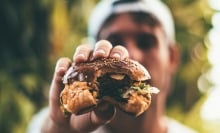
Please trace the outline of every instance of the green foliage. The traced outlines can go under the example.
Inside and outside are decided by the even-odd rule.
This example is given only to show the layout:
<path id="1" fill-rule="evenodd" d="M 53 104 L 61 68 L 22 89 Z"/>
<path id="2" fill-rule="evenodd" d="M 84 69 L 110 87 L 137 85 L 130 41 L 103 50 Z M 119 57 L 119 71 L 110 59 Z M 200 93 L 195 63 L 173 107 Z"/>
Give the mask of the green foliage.
<path id="1" fill-rule="evenodd" d="M 200 113 L 201 108 L 207 98 L 207 94 L 200 92 L 197 83 L 200 76 L 205 74 L 211 67 L 208 60 L 207 55 L 209 48 L 206 38 L 207 34 L 211 27 L 211 17 L 213 13 L 211 9 L 207 6 L 209 1 L 203 0 L 196 0 L 192 1 L 186 0 L 165 0 L 170 6 L 174 16 L 176 27 L 176 38 L 179 45 L 181 49 L 181 61 L 179 70 L 174 80 L 173 91 L 168 99 L 168 107 L 167 114 L 172 117 L 202 133 L 213 132 L 218 132 L 219 130 L 218 125 L 219 127 L 220 122 L 213 123 L 202 120 Z M 206 80 L 206 84 L 207 90 L 212 87 L 210 82 Z"/>
<path id="2" fill-rule="evenodd" d="M 194 105 L 203 95 L 198 89 L 197 85 L 197 81 L 201 74 L 207 71 L 210 67 L 208 62 L 207 55 L 208 48 L 205 44 L 205 38 L 211 26 L 210 18 L 212 14 L 211 11 L 207 5 L 207 1 L 201 0 L 188 1 L 180 0 L 165 0 L 168 4 L 173 12 L 174 17 L 176 26 L 176 35 L 177 41 L 181 49 L 181 59 L 180 68 L 174 80 L 175 82 L 173 88 L 175 88 L 170 96 L 168 101 L 168 105 L 172 106 L 172 105 L 177 103 L 181 104 L 184 111 L 189 111 Z"/>
<path id="3" fill-rule="evenodd" d="M 0 8 L 1 19 L 0 24 L 0 37 L 1 35 L 0 44 L 0 55 L 1 59 L 0 70 L 0 91 L 1 96 L 0 105 L 0 131 L 4 133 L 19 132 L 24 132 L 24 128 L 26 127 L 27 123 L 31 116 L 31 113 L 34 113 L 35 108 L 40 108 L 44 105 L 45 101 L 44 89 L 48 86 L 51 76 L 49 69 L 49 60 L 50 46 L 48 38 L 49 33 L 48 20 L 50 14 L 50 10 L 49 3 L 43 3 L 43 1 L 37 0 L 28 1 L 30 0 L 15 1 L 9 0 L 7 1 L 1 1 Z"/>

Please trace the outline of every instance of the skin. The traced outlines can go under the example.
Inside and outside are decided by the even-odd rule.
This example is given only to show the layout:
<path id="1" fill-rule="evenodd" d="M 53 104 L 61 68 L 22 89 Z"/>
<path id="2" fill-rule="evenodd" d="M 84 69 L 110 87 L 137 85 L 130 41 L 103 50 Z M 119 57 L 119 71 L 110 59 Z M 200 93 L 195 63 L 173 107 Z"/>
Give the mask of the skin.
<path id="1" fill-rule="evenodd" d="M 125 13 L 120 15 L 110 24 L 100 31 L 99 38 L 103 40 L 97 42 L 94 49 L 90 48 L 89 45 L 79 45 L 76 50 L 73 56 L 73 62 L 77 63 L 95 59 L 101 57 L 111 57 L 123 59 L 128 57 L 138 61 L 145 66 L 151 75 L 152 80 L 150 84 L 160 89 L 160 94 L 152 96 L 152 104 L 148 110 L 140 116 L 136 118 L 133 116 L 127 115 L 106 102 L 101 104 L 91 112 L 79 116 L 71 115 L 65 118 L 60 110 L 60 105 L 59 96 L 64 86 L 62 82 L 62 78 L 72 62 L 69 58 L 60 58 L 57 62 L 50 90 L 49 105 L 49 114 L 42 129 L 42 132 L 58 133 L 63 132 L 67 133 L 72 132 L 87 132 L 92 131 L 105 124 L 109 127 L 116 133 L 124 132 L 129 133 L 137 132 L 141 133 L 145 132 L 152 133 L 165 133 L 167 129 L 166 121 L 164 118 L 165 103 L 169 90 L 172 78 L 177 68 L 179 60 L 178 49 L 177 45 L 171 45 L 167 43 L 164 33 L 160 26 L 153 28 L 147 25 L 134 23 L 129 15 Z M 139 32 L 146 33 L 150 33 L 156 37 L 157 44 L 149 49 L 142 50 L 138 48 L 135 39 L 132 35 Z M 131 36 L 124 35 L 123 39 L 124 43 L 123 46 L 119 45 L 113 47 L 111 43 L 105 40 L 113 33 L 123 34 L 132 33 Z M 90 58 L 89 56 L 91 52 L 92 56 Z"/>

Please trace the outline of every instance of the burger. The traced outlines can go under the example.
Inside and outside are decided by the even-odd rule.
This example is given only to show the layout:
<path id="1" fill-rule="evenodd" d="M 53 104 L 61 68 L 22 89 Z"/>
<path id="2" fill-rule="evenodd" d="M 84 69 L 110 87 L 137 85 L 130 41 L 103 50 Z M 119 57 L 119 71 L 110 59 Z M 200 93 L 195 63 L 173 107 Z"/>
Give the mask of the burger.
<path id="1" fill-rule="evenodd" d="M 141 114 L 146 111 L 149 107 L 151 103 L 151 94 L 160 92 L 157 88 L 153 87 L 149 84 L 149 79 L 151 78 L 148 72 L 145 67 L 140 64 L 136 61 L 127 58 L 122 60 L 114 58 L 101 58 L 96 60 L 80 63 L 73 63 L 66 73 L 63 78 L 63 82 L 65 86 L 60 95 L 60 101 L 64 112 L 74 113 L 72 114 L 79 115 L 88 112 L 95 108 L 101 101 L 106 101 L 114 105 L 123 111 L 129 114 L 137 116 Z"/>

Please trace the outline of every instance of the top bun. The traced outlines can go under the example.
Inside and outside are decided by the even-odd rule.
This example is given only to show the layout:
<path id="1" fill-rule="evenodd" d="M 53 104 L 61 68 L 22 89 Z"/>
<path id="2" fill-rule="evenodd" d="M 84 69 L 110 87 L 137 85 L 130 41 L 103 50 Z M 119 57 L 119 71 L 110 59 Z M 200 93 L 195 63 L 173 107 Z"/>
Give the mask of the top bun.
<path id="1" fill-rule="evenodd" d="M 74 81 L 84 81 L 89 82 L 96 81 L 97 78 L 106 74 L 107 73 L 119 74 L 123 74 L 127 75 L 132 79 L 130 80 L 139 81 L 145 81 L 151 78 L 148 72 L 145 68 L 144 66 L 143 66 L 139 63 L 138 62 L 127 58 L 122 60 L 114 58 L 102 58 L 91 61 L 80 63 L 77 64 L 73 63 L 71 68 L 68 70 L 63 79 L 63 83 L 68 84 L 72 83 Z"/>

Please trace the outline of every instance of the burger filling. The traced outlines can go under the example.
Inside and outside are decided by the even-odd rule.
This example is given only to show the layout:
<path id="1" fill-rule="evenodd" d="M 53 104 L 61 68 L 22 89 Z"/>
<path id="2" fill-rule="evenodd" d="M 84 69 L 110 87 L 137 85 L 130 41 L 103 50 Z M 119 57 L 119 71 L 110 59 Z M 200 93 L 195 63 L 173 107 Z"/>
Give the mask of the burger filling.
<path id="1" fill-rule="evenodd" d="M 113 98 L 117 101 L 119 102 L 123 102 L 127 103 L 129 98 L 131 94 L 135 92 L 140 95 L 145 95 L 151 93 L 158 93 L 159 91 L 157 88 L 153 87 L 152 88 L 149 84 L 138 81 L 133 81 L 128 75 L 122 74 L 108 73 L 97 79 L 98 83 L 97 83 L 99 87 L 100 88 L 98 97 L 96 97 L 100 99 L 104 96 L 109 96 Z"/>

